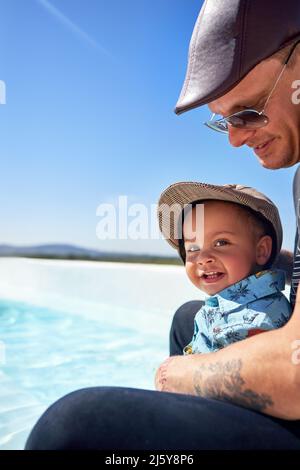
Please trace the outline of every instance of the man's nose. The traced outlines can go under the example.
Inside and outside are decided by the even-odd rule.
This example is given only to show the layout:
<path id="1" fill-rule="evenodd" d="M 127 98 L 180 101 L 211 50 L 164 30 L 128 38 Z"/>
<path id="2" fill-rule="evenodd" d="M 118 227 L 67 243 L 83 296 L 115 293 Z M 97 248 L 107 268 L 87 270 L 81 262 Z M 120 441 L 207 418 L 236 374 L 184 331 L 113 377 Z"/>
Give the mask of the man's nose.
<path id="1" fill-rule="evenodd" d="M 238 128 L 233 126 L 229 124 L 228 127 L 228 135 L 230 144 L 235 147 L 239 147 L 244 145 L 252 138 L 254 133 L 255 133 L 255 130 L 247 130 Z"/>

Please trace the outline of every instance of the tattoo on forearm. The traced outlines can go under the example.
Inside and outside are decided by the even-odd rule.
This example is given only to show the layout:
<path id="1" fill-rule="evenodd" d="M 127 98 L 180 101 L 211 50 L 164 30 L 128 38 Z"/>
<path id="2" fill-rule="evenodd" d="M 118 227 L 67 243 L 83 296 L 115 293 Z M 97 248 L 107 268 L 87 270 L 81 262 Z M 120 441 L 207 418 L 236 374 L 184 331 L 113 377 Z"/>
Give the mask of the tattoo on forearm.
<path id="1" fill-rule="evenodd" d="M 224 401 L 235 402 L 233 403 L 263 412 L 268 406 L 272 406 L 274 404 L 270 396 L 266 394 L 260 394 L 250 389 L 242 389 L 245 382 L 241 375 L 242 362 L 239 358 L 238 360 L 233 360 L 225 363 L 217 362 L 213 364 L 205 365 L 200 366 L 194 375 L 193 379 L 195 391 L 198 396 L 215 398 Z"/>

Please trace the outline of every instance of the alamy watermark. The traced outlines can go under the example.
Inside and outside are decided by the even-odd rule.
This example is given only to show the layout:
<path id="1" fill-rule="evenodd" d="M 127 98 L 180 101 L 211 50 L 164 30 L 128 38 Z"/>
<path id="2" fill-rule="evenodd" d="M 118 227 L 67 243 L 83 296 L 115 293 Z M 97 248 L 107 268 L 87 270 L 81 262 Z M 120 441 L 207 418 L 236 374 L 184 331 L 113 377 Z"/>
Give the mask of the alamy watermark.
<path id="1" fill-rule="evenodd" d="M 128 204 L 128 196 L 122 194 L 118 199 L 118 204 L 103 203 L 98 206 L 95 214 L 100 217 L 96 230 L 97 238 L 103 240 L 129 240 L 156 240 L 161 238 L 158 220 L 162 229 L 162 237 L 168 239 L 178 240 L 183 238 L 183 222 L 193 207 L 192 203 L 183 205 L 176 203 L 171 205 L 165 204 L 151 204 L 149 207 L 140 203 Z M 193 227 L 189 229 L 189 238 L 197 236 L 199 238 L 203 239 L 204 227 L 204 204 L 198 203 L 194 209 Z"/>
<path id="2" fill-rule="evenodd" d="M 2 105 L 6 104 L 6 83 L 2 80 L 0 80 L 0 105 Z"/>
<path id="3" fill-rule="evenodd" d="M 291 347 L 294 351 L 292 354 L 292 363 L 295 365 L 299 365 L 300 363 L 300 340 L 294 340 L 291 345 Z"/>

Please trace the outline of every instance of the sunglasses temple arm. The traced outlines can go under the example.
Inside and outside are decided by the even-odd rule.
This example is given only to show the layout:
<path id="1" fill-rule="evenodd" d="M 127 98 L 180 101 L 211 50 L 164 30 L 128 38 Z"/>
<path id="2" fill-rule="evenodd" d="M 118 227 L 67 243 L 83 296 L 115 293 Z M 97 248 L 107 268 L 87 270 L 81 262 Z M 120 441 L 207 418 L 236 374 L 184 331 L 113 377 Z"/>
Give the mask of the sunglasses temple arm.
<path id="1" fill-rule="evenodd" d="M 268 103 L 276 87 L 284 72 L 287 66 L 287 64 L 286 62 L 278 77 L 268 97 L 266 101 L 263 109 L 260 114 L 263 114 L 264 111 L 267 106 Z"/>

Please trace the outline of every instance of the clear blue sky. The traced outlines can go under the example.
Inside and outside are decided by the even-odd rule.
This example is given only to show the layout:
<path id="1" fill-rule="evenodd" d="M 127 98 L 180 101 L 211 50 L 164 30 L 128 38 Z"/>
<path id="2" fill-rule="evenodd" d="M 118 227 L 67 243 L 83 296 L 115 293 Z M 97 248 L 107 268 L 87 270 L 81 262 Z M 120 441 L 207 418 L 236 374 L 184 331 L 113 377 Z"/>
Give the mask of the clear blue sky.
<path id="1" fill-rule="evenodd" d="M 284 247 L 292 249 L 295 227 L 291 191 L 291 183 L 295 169 L 271 171 L 261 168 L 249 149 L 232 149 L 223 135 L 214 134 L 201 124 L 210 115 L 207 106 L 177 117 L 173 112 L 185 74 L 188 46 L 194 23 L 202 4 L 201 0 L 0 0 L 0 79 L 6 82 L 7 104 L 0 105 L 1 141 L 1 166 L 0 243 L 23 245 L 42 243 L 71 243 L 104 250 L 173 254 L 165 241 L 129 240 L 101 241 L 96 238 L 96 208 L 101 203 L 116 201 L 119 195 L 129 195 L 129 201 L 148 205 L 156 203 L 162 190 L 172 182 L 190 180 L 221 184 L 238 183 L 253 186 L 267 194 L 279 207 L 284 227 Z"/>

